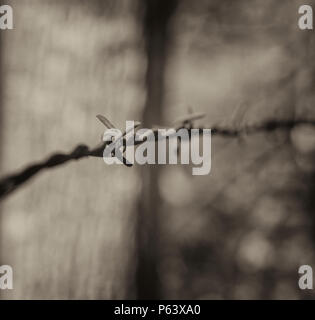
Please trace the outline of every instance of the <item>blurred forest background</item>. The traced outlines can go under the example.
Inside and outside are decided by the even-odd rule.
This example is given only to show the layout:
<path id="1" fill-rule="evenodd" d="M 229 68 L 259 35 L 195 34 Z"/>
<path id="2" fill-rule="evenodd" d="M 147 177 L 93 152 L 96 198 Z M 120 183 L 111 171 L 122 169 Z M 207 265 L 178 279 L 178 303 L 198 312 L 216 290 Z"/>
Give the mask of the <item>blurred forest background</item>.
<path id="1" fill-rule="evenodd" d="M 149 166 L 130 168 L 105 165 L 102 159 L 89 158 L 44 172 L 1 202 L 0 223 L 0 264 L 10 264 L 14 271 L 14 291 L 1 291 L 1 299 L 79 299 L 154 298 L 177 299 L 286 299 L 315 298 L 315 293 L 298 289 L 298 267 L 305 264 L 315 267 L 315 200 L 315 133 L 313 127 L 302 125 L 290 130 L 279 130 L 234 138 L 214 137 L 212 145 L 212 170 L 209 176 L 192 176 L 190 166 Z M 315 83 L 314 32 L 298 30 L 298 7 L 307 1 L 293 0 L 168 0 L 6 0 L 14 9 L 14 30 L 1 31 L 0 50 L 1 61 L 0 114 L 0 156 L 1 176 L 25 167 L 29 163 L 47 156 L 57 150 L 68 151 L 80 142 L 93 146 L 99 142 L 104 128 L 95 118 L 95 114 L 104 114 L 119 127 L 124 127 L 126 120 L 142 120 L 145 128 L 157 123 L 169 125 L 178 117 L 187 114 L 188 106 L 208 115 L 199 124 L 211 128 L 218 125 L 234 129 L 262 123 L 266 120 L 315 119 Z"/>

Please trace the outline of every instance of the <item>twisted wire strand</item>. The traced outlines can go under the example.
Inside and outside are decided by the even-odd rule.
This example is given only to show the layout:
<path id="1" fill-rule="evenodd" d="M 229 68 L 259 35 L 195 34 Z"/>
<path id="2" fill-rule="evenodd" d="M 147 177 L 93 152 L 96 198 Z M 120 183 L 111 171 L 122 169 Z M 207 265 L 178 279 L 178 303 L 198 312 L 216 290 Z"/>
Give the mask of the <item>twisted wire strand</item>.
<path id="1" fill-rule="evenodd" d="M 45 170 L 60 166 L 72 160 L 77 160 L 91 156 L 96 156 L 100 157 L 102 156 L 105 145 L 99 146 L 91 150 L 85 144 L 80 144 L 69 153 L 57 153 L 53 154 L 47 159 L 41 162 L 31 164 L 21 171 L 9 175 L 0 179 L 0 199 L 2 199 L 10 194 L 25 183 L 34 176 Z M 279 121 L 273 120 L 260 124 L 251 126 L 247 126 L 237 129 L 232 129 L 221 127 L 215 127 L 211 129 L 213 136 L 234 137 L 247 134 L 247 135 L 262 132 L 271 132 L 280 129 L 289 130 L 301 124 L 315 126 L 315 120 L 289 120 Z M 202 128 L 199 128 L 199 132 L 202 133 Z"/>

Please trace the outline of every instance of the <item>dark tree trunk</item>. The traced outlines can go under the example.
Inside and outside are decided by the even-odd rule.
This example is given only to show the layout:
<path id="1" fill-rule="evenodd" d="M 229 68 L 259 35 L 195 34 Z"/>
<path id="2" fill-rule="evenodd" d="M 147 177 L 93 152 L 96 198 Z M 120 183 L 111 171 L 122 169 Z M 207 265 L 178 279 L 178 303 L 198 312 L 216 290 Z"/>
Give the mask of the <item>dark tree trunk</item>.
<path id="1" fill-rule="evenodd" d="M 144 27 L 145 47 L 148 66 L 147 64 L 146 83 L 147 95 L 143 117 L 143 122 L 145 127 L 149 127 L 156 123 L 160 123 L 162 119 L 163 109 L 164 87 L 164 78 L 168 52 L 169 36 L 168 27 L 171 18 L 176 9 L 177 0 L 164 1 L 154 0 L 143 1 L 145 6 L 144 23 Z M 158 260 L 159 211 L 158 206 L 160 199 L 158 187 L 158 180 L 159 170 L 158 166 L 144 166 L 141 170 L 143 184 L 139 204 L 137 227 L 137 250 L 138 256 L 136 276 L 136 294 L 138 299 L 155 299 L 160 298 L 160 289 L 158 272 L 157 268 Z"/>

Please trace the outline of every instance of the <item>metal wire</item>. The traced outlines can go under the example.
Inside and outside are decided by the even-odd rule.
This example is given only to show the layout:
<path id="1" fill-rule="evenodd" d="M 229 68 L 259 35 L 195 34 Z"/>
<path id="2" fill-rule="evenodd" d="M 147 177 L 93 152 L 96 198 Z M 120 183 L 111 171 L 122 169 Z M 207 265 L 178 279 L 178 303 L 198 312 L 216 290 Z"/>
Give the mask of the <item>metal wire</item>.
<path id="1" fill-rule="evenodd" d="M 62 165 L 73 160 L 77 160 L 91 156 L 96 156 L 101 157 L 106 144 L 102 144 L 102 145 L 90 150 L 88 146 L 81 144 L 76 147 L 69 153 L 57 153 L 53 154 L 47 159 L 41 162 L 30 164 L 22 171 L 14 173 L 0 179 L 0 199 L 2 199 L 10 194 L 40 172 Z M 286 130 L 290 130 L 294 127 L 303 124 L 315 126 L 315 120 L 286 120 L 284 121 L 268 121 L 259 125 L 248 126 L 238 129 L 232 129 L 220 127 L 211 128 L 213 136 L 235 137 L 262 132 L 271 132 L 279 129 Z M 202 128 L 199 128 L 199 132 L 202 133 Z"/>

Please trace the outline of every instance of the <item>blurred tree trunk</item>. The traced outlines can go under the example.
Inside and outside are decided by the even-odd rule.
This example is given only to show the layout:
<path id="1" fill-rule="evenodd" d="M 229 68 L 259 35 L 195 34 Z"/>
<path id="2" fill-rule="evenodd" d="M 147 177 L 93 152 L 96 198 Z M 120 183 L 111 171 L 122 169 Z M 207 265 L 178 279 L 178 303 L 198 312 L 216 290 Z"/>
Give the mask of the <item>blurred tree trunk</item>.
<path id="1" fill-rule="evenodd" d="M 136 17 L 135 6 L 138 0 L 130 1 L 73 0 L 69 1 L 49 0 L 35 0 L 31 1 L 7 0 L 14 8 L 15 30 L 2 32 L 2 85 L 4 90 L 2 110 L 5 118 L 2 149 L 2 168 L 4 173 L 14 172 L 29 163 L 43 158 L 56 150 L 69 151 L 80 141 L 92 146 L 97 143 L 104 128 L 95 118 L 96 113 L 104 113 L 116 124 L 132 117 L 143 100 L 143 86 L 134 80 L 143 76 L 143 51 L 138 44 L 142 41 L 139 34 L 142 27 Z M 14 273 L 14 290 L 6 290 L 1 293 L 5 299 L 95 299 L 124 298 L 126 293 L 127 273 L 127 262 L 130 252 L 129 218 L 131 214 L 130 210 L 136 202 L 137 191 L 134 170 L 124 170 L 119 166 L 105 166 L 103 160 L 91 158 L 43 173 L 1 203 L 1 262 L 12 266 Z"/>
<path id="2" fill-rule="evenodd" d="M 144 22 L 144 31 L 145 47 L 147 59 L 147 68 L 146 79 L 147 95 L 143 117 L 144 127 L 150 127 L 155 124 L 161 122 L 163 112 L 164 84 L 164 80 L 168 51 L 169 36 L 168 27 L 170 20 L 176 9 L 177 0 L 163 1 L 153 0 L 143 2 L 145 7 Z M 138 299 L 155 299 L 160 298 L 159 285 L 159 280 L 157 267 L 158 263 L 158 236 L 159 232 L 158 205 L 160 201 L 158 186 L 159 166 L 144 166 L 141 172 L 143 184 L 142 191 L 139 203 L 139 208 L 137 220 L 137 234 L 138 258 L 136 276 L 136 293 Z"/>

